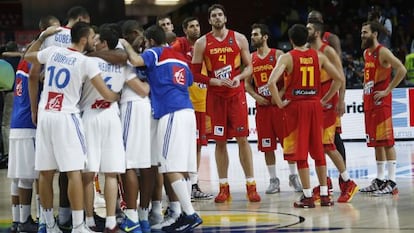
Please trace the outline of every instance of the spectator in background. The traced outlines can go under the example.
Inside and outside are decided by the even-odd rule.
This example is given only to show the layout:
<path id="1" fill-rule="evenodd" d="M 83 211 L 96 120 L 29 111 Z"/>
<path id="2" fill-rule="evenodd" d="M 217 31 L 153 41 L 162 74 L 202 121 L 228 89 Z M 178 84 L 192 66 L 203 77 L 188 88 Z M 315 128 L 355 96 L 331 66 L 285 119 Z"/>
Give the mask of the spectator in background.
<path id="1" fill-rule="evenodd" d="M 371 12 L 369 12 L 368 17 L 368 21 L 378 21 L 382 26 L 383 24 L 384 30 L 378 34 L 378 42 L 383 45 L 389 49 L 393 49 L 391 47 L 392 25 L 392 24 L 391 20 L 384 15 L 383 14 L 381 7 L 378 5 L 376 5 L 371 8 Z"/>

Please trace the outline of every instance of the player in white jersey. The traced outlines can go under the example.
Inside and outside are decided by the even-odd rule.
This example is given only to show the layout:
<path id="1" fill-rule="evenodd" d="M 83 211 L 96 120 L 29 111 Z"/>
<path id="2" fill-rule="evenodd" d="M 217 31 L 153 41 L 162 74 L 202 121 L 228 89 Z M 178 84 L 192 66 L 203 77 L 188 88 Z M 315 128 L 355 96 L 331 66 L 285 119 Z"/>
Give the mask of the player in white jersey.
<path id="1" fill-rule="evenodd" d="M 65 26 L 61 27 L 58 33 L 54 35 L 47 38 L 42 44 L 41 49 L 43 49 L 53 45 L 66 48 L 71 46 L 71 36 L 70 31 L 73 25 L 77 22 L 83 22 L 90 23 L 90 17 L 88 11 L 84 7 L 80 6 L 74 6 L 67 11 L 67 18 L 68 20 Z M 61 229 L 66 233 L 71 232 L 70 217 L 71 213 L 69 200 L 67 195 L 68 179 L 65 173 L 60 172 L 59 177 L 59 213 L 58 224 Z M 30 76 L 39 76 L 41 73 L 41 65 L 33 64 L 30 71 Z M 39 83 L 32 83 L 30 78 L 29 85 L 33 88 L 37 88 Z M 37 118 L 37 116 L 33 116 L 33 118 Z"/>
<path id="2" fill-rule="evenodd" d="M 106 214 L 105 231 L 110 232 L 114 232 L 117 230 L 115 214 L 117 195 L 117 175 L 125 172 L 125 153 L 122 138 L 122 130 L 118 105 L 116 102 L 112 102 L 105 101 L 89 80 L 84 83 L 80 105 L 85 131 L 88 153 L 88 163 L 83 175 L 83 179 L 85 191 L 86 217 L 86 225 L 92 229 L 96 228 L 93 216 L 94 185 L 93 183 L 96 172 L 103 172 L 105 175 L 105 187 L 104 192 L 106 204 Z M 91 58 L 97 62 L 102 75 L 107 86 L 113 91 L 120 92 L 125 83 L 133 87 L 137 91 L 143 95 L 147 95 L 149 91 L 148 85 L 137 78 L 132 67 L 112 64 L 100 58 Z M 117 32 L 108 26 L 104 25 L 95 36 L 95 46 L 97 51 L 112 50 L 117 46 L 119 36 Z"/>
<path id="3" fill-rule="evenodd" d="M 83 125 L 80 117 L 78 104 L 83 83 L 88 77 L 103 97 L 110 102 L 119 100 L 119 95 L 108 88 L 102 78 L 98 66 L 89 58 L 81 54 L 86 50 L 92 48 L 94 43 L 94 32 L 89 24 L 82 22 L 78 22 L 71 28 L 72 45 L 68 48 L 50 47 L 41 51 L 39 49 L 46 36 L 56 31 L 57 27 L 50 27 L 38 38 L 28 50 L 24 57 L 28 62 L 45 64 L 45 76 L 43 88 L 38 106 L 38 113 L 36 137 L 36 148 L 35 169 L 40 171 L 39 181 L 40 197 L 44 212 L 48 233 L 62 232 L 57 226 L 53 214 L 53 179 L 55 170 L 68 173 L 68 196 L 71 204 L 73 233 L 91 232 L 84 224 L 83 201 L 83 192 L 81 172 L 86 162 L 86 149 Z M 31 98 L 36 96 L 33 92 L 30 96 L 32 104 L 37 102 Z"/>

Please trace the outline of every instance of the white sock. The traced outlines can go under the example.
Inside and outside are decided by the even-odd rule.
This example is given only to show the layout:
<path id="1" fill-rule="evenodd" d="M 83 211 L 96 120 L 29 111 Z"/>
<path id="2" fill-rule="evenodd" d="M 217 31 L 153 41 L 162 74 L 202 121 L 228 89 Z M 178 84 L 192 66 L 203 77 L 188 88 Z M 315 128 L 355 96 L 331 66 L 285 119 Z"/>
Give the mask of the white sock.
<path id="1" fill-rule="evenodd" d="M 106 219 L 105 224 L 105 228 L 112 229 L 114 229 L 116 226 L 116 217 L 114 216 L 107 216 Z"/>
<path id="2" fill-rule="evenodd" d="M 227 184 L 228 182 L 228 178 L 220 178 L 219 181 L 220 184 Z"/>
<path id="3" fill-rule="evenodd" d="M 192 183 L 191 179 L 185 179 L 186 184 L 188 193 L 189 193 L 189 194 L 191 198 L 192 188 Z"/>
<path id="4" fill-rule="evenodd" d="M 161 215 L 161 211 L 162 207 L 161 205 L 161 201 L 152 201 L 151 204 L 151 212 L 155 213 L 159 215 Z"/>
<path id="5" fill-rule="evenodd" d="M 388 179 L 394 181 L 395 183 L 396 179 L 396 161 L 394 160 L 389 160 L 387 161 L 388 175 Z"/>
<path id="6" fill-rule="evenodd" d="M 270 178 L 274 178 L 278 177 L 276 175 L 276 166 L 274 165 L 267 165 L 267 167 L 269 174 Z"/>
<path id="7" fill-rule="evenodd" d="M 246 183 L 251 183 L 255 182 L 255 181 L 254 177 L 249 177 L 247 178 L 246 179 Z"/>
<path id="8" fill-rule="evenodd" d="M 43 213 L 44 211 L 42 206 L 40 204 L 39 206 L 39 224 L 45 223 L 45 218 Z"/>
<path id="9" fill-rule="evenodd" d="M 293 175 L 297 174 L 297 167 L 296 163 L 292 163 L 294 164 L 288 164 L 289 170 L 291 175 Z"/>
<path id="10" fill-rule="evenodd" d="M 131 220 L 135 223 L 138 222 L 138 213 L 136 209 L 126 209 L 125 211 L 125 215 Z"/>
<path id="11" fill-rule="evenodd" d="M 320 186 L 320 196 L 327 196 L 328 194 L 328 186 Z"/>
<path id="12" fill-rule="evenodd" d="M 381 180 L 384 180 L 385 178 L 385 167 L 386 161 L 376 161 L 377 167 L 377 178 Z"/>
<path id="13" fill-rule="evenodd" d="M 48 228 L 50 228 L 54 227 L 55 223 L 55 219 L 53 214 L 54 212 L 53 213 L 53 208 L 50 209 L 44 209 L 44 210 L 43 214 L 44 212 L 45 221 L 47 225 Z"/>
<path id="14" fill-rule="evenodd" d="M 345 182 L 349 180 L 350 178 L 348 172 L 345 170 L 344 172 L 340 174 L 342 178 Z"/>
<path id="15" fill-rule="evenodd" d="M 189 172 L 189 177 L 191 181 L 192 186 L 193 184 L 197 184 L 198 180 L 198 173 L 192 173 L 194 172 L 190 173 Z"/>
<path id="16" fill-rule="evenodd" d="M 303 193 L 305 197 L 310 198 L 308 197 L 312 197 L 312 189 L 303 189 Z"/>
<path id="17" fill-rule="evenodd" d="M 184 213 L 188 215 L 190 215 L 194 213 L 195 212 L 193 207 L 191 203 L 191 198 L 189 194 L 186 190 L 186 184 L 183 179 L 179 179 L 179 180 L 173 182 L 171 185 L 175 193 L 178 198 Z"/>
<path id="18" fill-rule="evenodd" d="M 82 210 L 72 210 L 72 224 L 73 228 L 77 228 L 79 226 L 83 224 L 84 220 L 84 211 Z"/>
<path id="19" fill-rule="evenodd" d="M 87 217 L 85 218 L 85 222 L 88 227 L 92 227 L 96 226 L 95 220 L 93 216 L 91 217 Z M 111 227 L 110 229 L 112 229 Z"/>
<path id="20" fill-rule="evenodd" d="M 174 216 L 178 216 L 180 215 L 182 211 L 181 208 L 180 201 L 172 201 L 174 202 L 169 202 L 169 208 L 173 211 L 174 215 Z M 178 198 L 178 194 L 176 192 L 176 194 Z M 173 188 L 174 192 L 176 191 Z"/>
<path id="21" fill-rule="evenodd" d="M 31 205 L 20 205 L 20 222 L 22 223 L 26 221 L 27 221 L 28 218 L 31 213 Z"/>
<path id="22" fill-rule="evenodd" d="M 39 220 L 40 222 L 41 214 L 40 199 L 39 195 L 37 193 L 35 196 L 36 212 L 36 218 L 40 219 Z"/>
<path id="23" fill-rule="evenodd" d="M 138 212 L 139 220 L 142 221 L 148 221 L 149 210 L 150 209 L 146 208 L 139 207 Z"/>
<path id="24" fill-rule="evenodd" d="M 12 208 L 12 221 L 15 222 L 19 222 L 20 220 L 20 206 L 18 205 L 14 205 L 13 203 Z"/>

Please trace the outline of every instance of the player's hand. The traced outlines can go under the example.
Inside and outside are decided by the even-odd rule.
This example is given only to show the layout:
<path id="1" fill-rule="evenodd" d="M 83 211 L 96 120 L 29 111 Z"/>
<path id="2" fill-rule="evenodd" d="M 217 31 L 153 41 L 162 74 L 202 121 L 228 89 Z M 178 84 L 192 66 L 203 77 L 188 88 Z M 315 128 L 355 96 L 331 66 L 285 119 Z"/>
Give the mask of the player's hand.
<path id="1" fill-rule="evenodd" d="M 41 40 L 45 40 L 48 37 L 59 32 L 60 30 L 61 32 L 61 28 L 58 26 L 51 26 L 49 27 L 41 33 L 40 38 Z"/>
<path id="2" fill-rule="evenodd" d="M 267 106 L 271 104 L 268 99 L 267 99 L 260 95 L 257 95 L 255 99 L 258 105 L 263 106 Z"/>
<path id="3" fill-rule="evenodd" d="M 387 96 L 389 93 L 388 94 L 385 90 L 383 91 L 375 91 L 374 94 L 374 101 L 376 102 L 380 101 L 383 97 Z"/>
<path id="4" fill-rule="evenodd" d="M 339 101 L 336 107 L 336 111 L 338 115 L 338 116 L 342 117 L 345 112 L 345 102 L 343 101 Z"/>

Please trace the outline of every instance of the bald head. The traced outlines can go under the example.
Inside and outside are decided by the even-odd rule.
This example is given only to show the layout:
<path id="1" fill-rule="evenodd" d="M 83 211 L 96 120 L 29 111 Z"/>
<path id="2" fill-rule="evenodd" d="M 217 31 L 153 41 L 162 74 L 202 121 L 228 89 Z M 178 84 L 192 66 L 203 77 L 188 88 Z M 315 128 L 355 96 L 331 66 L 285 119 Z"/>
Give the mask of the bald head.
<path id="1" fill-rule="evenodd" d="M 321 13 L 321 12 L 314 10 L 310 12 L 309 11 L 308 18 L 308 22 L 316 22 L 323 23 L 324 21 L 323 22 L 323 17 Z"/>

